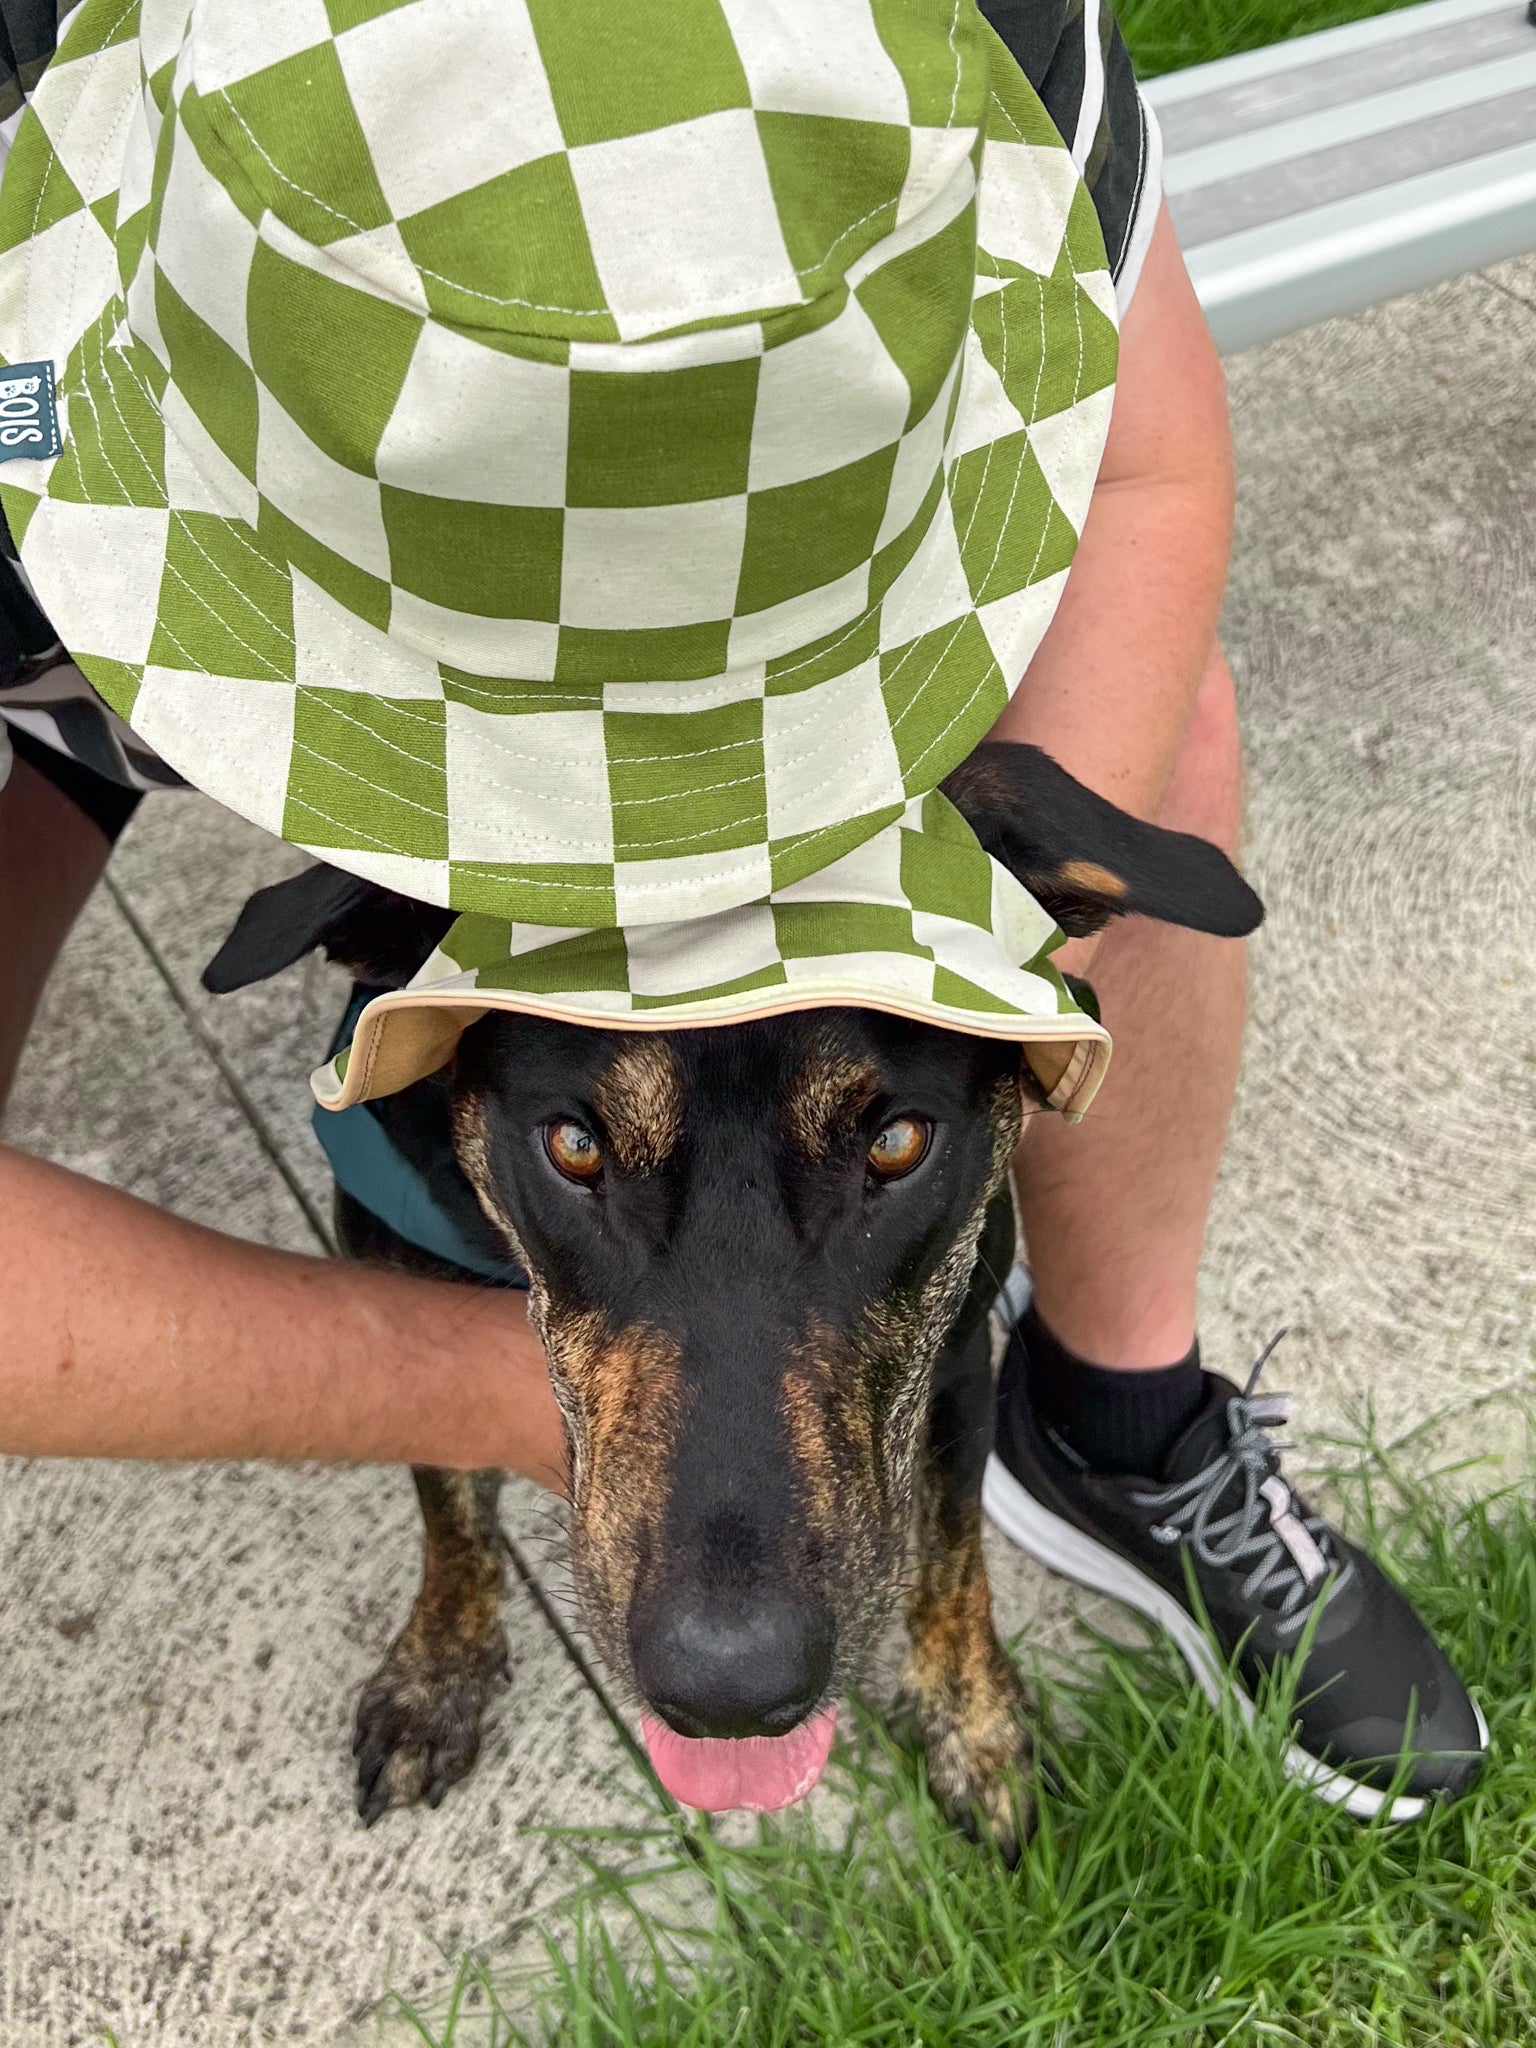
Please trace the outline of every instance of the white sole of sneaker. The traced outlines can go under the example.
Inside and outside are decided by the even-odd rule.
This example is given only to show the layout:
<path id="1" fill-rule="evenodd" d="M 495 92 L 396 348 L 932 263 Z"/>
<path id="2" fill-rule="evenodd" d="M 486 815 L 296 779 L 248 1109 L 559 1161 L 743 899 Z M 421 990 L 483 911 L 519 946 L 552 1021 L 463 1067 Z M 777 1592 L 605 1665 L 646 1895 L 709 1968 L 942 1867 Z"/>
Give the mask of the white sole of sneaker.
<path id="1" fill-rule="evenodd" d="M 1205 1632 L 1179 1602 L 1125 1559 L 1034 1499 L 995 1455 L 989 1458 L 983 1485 L 983 1505 L 990 1520 L 1016 1546 L 1053 1571 L 1130 1606 L 1157 1623 L 1177 1647 L 1198 1684 L 1214 1707 L 1226 1696 L 1232 1698 L 1245 1722 L 1252 1725 L 1254 1705 L 1223 1666 Z M 1297 1744 L 1290 1745 L 1282 1761 L 1286 1774 L 1306 1782 L 1319 1799 L 1342 1807 L 1356 1818 L 1371 1819 L 1383 1814 L 1390 1823 L 1408 1822 L 1422 1817 L 1432 1802 L 1425 1795 L 1390 1796 L 1320 1762 Z M 1486 1749 L 1489 1735 L 1481 1710 L 1474 1704 L 1481 1746 Z"/>

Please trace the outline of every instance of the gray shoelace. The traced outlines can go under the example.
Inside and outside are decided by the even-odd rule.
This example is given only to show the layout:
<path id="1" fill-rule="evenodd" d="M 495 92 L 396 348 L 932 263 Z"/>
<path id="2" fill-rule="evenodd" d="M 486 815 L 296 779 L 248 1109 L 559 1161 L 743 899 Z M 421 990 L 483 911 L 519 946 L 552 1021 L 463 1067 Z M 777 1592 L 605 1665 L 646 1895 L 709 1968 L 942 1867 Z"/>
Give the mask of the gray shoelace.
<path id="1" fill-rule="evenodd" d="M 1131 1495 L 1136 1504 L 1156 1511 L 1162 1518 L 1152 1533 L 1160 1543 L 1188 1542 L 1197 1560 L 1212 1568 L 1228 1569 L 1252 1562 L 1240 1589 L 1243 1599 L 1254 1602 L 1283 1589 L 1275 1621 L 1277 1630 L 1292 1635 L 1302 1627 L 1321 1588 L 1331 1576 L 1335 1590 L 1349 1582 L 1354 1564 L 1341 1566 L 1331 1533 L 1319 1516 L 1303 1516 L 1299 1500 L 1277 1469 L 1277 1451 L 1268 1433 L 1287 1423 L 1289 1400 L 1284 1394 L 1256 1395 L 1254 1390 L 1262 1370 L 1286 1332 L 1281 1329 L 1258 1357 L 1243 1392 L 1227 1402 L 1228 1442 L 1221 1454 L 1190 1479 L 1161 1490 Z M 1226 1513 L 1216 1513 L 1233 1480 L 1242 1476 L 1243 1499 Z"/>

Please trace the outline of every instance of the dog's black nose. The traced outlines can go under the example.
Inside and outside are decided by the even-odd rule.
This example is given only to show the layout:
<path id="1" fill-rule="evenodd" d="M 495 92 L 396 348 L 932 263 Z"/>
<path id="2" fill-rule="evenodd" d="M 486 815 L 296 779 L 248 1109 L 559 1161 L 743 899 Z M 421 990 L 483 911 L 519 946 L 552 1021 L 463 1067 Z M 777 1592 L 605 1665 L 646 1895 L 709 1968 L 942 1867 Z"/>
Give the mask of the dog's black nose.
<path id="1" fill-rule="evenodd" d="M 799 1723 L 821 1698 L 831 1673 L 834 1637 L 832 1617 L 820 1604 L 770 1592 L 728 1595 L 681 1591 L 645 1602 L 640 1613 L 631 1617 L 631 1648 L 636 1677 L 649 1704 L 678 1734 L 711 1738 L 783 1735 Z"/>

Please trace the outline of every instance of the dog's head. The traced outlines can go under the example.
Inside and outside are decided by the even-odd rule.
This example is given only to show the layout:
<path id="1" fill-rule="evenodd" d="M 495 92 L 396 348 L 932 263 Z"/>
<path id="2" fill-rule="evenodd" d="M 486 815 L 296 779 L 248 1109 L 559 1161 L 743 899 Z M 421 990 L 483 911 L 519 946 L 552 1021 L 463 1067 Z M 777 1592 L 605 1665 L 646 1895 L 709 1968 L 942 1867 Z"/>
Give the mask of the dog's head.
<path id="1" fill-rule="evenodd" d="M 1018 1049 L 866 1012 L 840 1009 L 712 1029 L 639 1035 L 491 1016 L 464 1035 L 453 1101 L 457 1151 L 481 1198 L 534 1278 L 533 1301 L 567 1423 L 572 1467 L 573 1553 L 586 1618 L 608 1661 L 677 1731 L 693 1736 L 783 1732 L 850 1676 L 900 1573 L 928 1363 L 969 1279 L 979 1227 L 1020 1129 Z"/>
<path id="2" fill-rule="evenodd" d="M 447 1076 L 456 1154 L 488 1217 L 532 1278 L 532 1303 L 569 1433 L 573 1504 L 572 1549 L 585 1620 L 609 1664 L 658 1716 L 685 1737 L 780 1734 L 803 1721 L 848 1682 L 896 1596 L 932 1361 L 970 1281 L 987 1204 L 1001 1184 L 1027 1102 L 1017 1046 L 845 1008 L 704 1029 L 628 1033 L 492 1012 L 466 1030 Z M 1213 846 L 1141 824 L 1094 797 L 1033 748 L 983 747 L 946 787 L 984 842 L 1071 932 L 1132 912 L 1235 936 L 1259 922 L 1259 900 Z M 322 867 L 253 899 L 205 979 L 216 989 L 259 978 L 318 944 L 372 982 L 408 980 L 449 918 Z"/>

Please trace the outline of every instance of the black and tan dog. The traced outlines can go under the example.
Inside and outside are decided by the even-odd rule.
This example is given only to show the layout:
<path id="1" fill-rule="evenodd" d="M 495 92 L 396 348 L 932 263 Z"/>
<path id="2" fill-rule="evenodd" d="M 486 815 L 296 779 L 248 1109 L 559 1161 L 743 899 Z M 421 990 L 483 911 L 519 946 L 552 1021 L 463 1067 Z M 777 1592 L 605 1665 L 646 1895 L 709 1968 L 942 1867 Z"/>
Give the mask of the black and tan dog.
<path id="1" fill-rule="evenodd" d="M 448 1068 L 368 1108 L 473 1241 L 523 1264 L 569 1436 L 572 1558 L 585 1627 L 659 1743 L 699 1756 L 751 1756 L 772 1784 L 817 1755 L 830 1704 L 850 1685 L 904 1588 L 911 1641 L 905 1689 L 937 1796 L 960 1823 L 984 1825 L 1007 1851 L 1028 1821 L 1027 1744 L 1017 1676 L 995 1637 L 980 1541 L 980 1485 L 992 1424 L 987 1311 L 1013 1253 L 1005 1174 L 1032 1091 L 1017 1047 L 855 1009 L 823 1010 L 722 1027 L 637 1034 L 492 1013 L 466 1031 Z M 486 1698 L 506 1668 L 496 1474 L 417 1470 L 427 1555 L 417 1606 L 358 1707 L 359 1808 L 365 1819 L 424 1795 L 433 1803 L 473 1764 Z M 1259 923 L 1259 900 L 1214 846 L 1137 822 L 1091 794 L 1035 748 L 986 744 L 944 786 L 980 838 L 1071 934 L 1135 913 L 1233 937 Z M 253 898 L 204 979 L 217 991 L 256 981 L 319 945 L 369 985 L 401 986 L 427 957 L 450 917 L 321 866 Z M 470 1278 L 416 1250 L 338 1190 L 338 1235 L 350 1255 Z"/>

